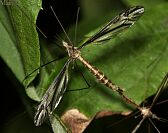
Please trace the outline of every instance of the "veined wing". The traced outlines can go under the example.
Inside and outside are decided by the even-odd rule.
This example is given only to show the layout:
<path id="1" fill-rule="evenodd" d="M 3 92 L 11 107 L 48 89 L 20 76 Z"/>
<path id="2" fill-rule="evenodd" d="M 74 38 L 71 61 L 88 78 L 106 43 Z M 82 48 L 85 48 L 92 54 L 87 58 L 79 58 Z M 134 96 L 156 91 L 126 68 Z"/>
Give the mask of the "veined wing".
<path id="1" fill-rule="evenodd" d="M 69 65 L 72 60 L 70 58 L 65 64 L 60 72 L 55 78 L 51 85 L 50 85 L 48 89 L 44 95 L 41 102 L 38 107 L 37 110 L 37 111 L 34 118 L 34 122 L 36 126 L 38 126 L 42 124 L 45 119 L 47 114 L 50 115 L 58 105 L 63 96 L 63 95 L 66 90 L 68 82 L 68 69 Z"/>
<path id="2" fill-rule="evenodd" d="M 140 6 L 134 6 L 136 7 L 132 7 L 125 11 L 121 13 L 113 19 L 103 27 L 100 30 L 100 31 L 95 34 L 91 37 L 78 48 L 80 48 L 84 47 L 84 46 L 89 44 L 92 43 L 99 44 L 100 42 L 100 44 L 111 39 L 114 35 L 116 35 L 126 29 L 130 27 L 141 17 L 144 12 L 144 8 Z"/>

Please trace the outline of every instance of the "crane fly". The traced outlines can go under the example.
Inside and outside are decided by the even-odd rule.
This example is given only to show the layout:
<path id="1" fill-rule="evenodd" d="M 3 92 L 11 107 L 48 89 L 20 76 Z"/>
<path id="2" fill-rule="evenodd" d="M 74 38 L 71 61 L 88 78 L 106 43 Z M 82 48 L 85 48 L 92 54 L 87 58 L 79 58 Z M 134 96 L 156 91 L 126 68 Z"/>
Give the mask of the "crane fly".
<path id="1" fill-rule="evenodd" d="M 133 130 L 132 133 L 136 133 L 139 128 L 146 119 L 148 119 L 151 124 L 156 130 L 158 133 L 160 133 L 159 129 L 158 129 L 152 121 L 152 119 L 154 119 L 164 122 L 168 122 L 168 120 L 167 120 L 163 118 L 158 117 L 156 114 L 152 113 L 152 111 L 151 111 L 153 107 L 156 103 L 158 99 L 158 98 L 165 88 L 166 89 L 168 86 L 168 73 L 167 73 L 163 80 L 162 81 L 162 82 L 157 91 L 155 97 L 154 97 L 152 102 L 150 106 L 146 107 L 139 107 L 141 108 L 140 110 L 142 117 L 142 119 Z"/>
<path id="2" fill-rule="evenodd" d="M 147 120 L 149 121 L 149 125 L 150 123 L 158 133 L 160 133 L 159 129 L 157 127 L 152 120 L 152 119 L 155 120 L 153 119 L 163 122 L 168 122 L 168 120 L 164 118 L 162 118 L 158 116 L 154 113 L 153 114 L 152 110 L 154 107 L 154 105 L 159 105 L 168 101 L 168 100 L 163 101 L 159 102 L 158 103 L 159 96 L 163 93 L 165 89 L 168 89 L 168 73 L 167 73 L 161 83 L 157 90 L 157 91 L 150 105 L 144 106 L 145 105 L 141 106 L 139 104 L 138 111 L 135 112 L 127 117 L 116 122 L 109 126 L 110 127 L 114 126 L 115 124 L 118 129 L 117 125 L 123 121 L 132 117 L 132 116 L 136 117 L 127 121 L 127 123 L 129 123 L 128 121 L 133 121 L 133 119 L 137 118 L 141 116 L 142 116 L 142 118 L 138 123 L 133 129 L 134 130 L 128 132 L 135 133 L 139 131 L 140 130 L 138 130 L 146 119 Z M 138 114 L 136 113 L 140 113 L 140 115 L 135 116 L 135 114 Z M 113 128 L 109 130 L 114 130 Z"/>
<path id="3" fill-rule="evenodd" d="M 130 27 L 141 17 L 144 12 L 144 8 L 140 6 L 134 6 L 136 7 L 132 7 L 118 15 L 110 21 L 104 26 L 96 33 L 84 42 L 81 46 L 77 47 L 74 47 L 73 43 L 71 41 L 65 31 L 61 23 L 55 13 L 52 7 L 51 6 L 51 11 L 52 9 L 54 15 L 59 23 L 69 42 L 62 41 L 62 43 L 68 54 L 69 58 L 66 62 L 63 67 L 59 73 L 55 78 L 52 83 L 47 90 L 42 98 L 41 102 L 38 106 L 37 111 L 35 114 L 34 121 L 35 125 L 38 126 L 42 124 L 47 114 L 51 115 L 55 109 L 56 109 L 66 90 L 68 82 L 68 70 L 70 63 L 76 61 L 74 60 L 78 60 L 87 68 L 88 68 L 91 73 L 95 76 L 98 81 L 114 91 L 117 91 L 127 103 L 133 104 L 134 106 L 139 107 L 133 101 L 126 96 L 125 96 L 123 92 L 125 92 L 121 88 L 114 84 L 99 70 L 95 67 L 91 65 L 88 61 L 83 58 L 80 51 L 83 47 L 88 45 L 92 43 L 101 44 L 113 38 L 114 35 L 116 35 L 121 32 Z"/>

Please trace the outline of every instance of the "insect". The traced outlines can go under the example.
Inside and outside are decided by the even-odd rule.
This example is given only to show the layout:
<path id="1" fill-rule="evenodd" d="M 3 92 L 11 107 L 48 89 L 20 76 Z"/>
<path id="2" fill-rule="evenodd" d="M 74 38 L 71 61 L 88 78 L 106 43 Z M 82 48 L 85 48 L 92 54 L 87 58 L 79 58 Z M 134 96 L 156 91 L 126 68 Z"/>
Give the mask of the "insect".
<path id="1" fill-rule="evenodd" d="M 157 102 L 160 100 L 158 100 L 160 95 L 164 92 L 164 90 L 168 88 L 168 73 L 167 73 L 162 81 L 162 82 L 158 88 L 158 89 L 153 99 L 152 100 L 150 105 L 141 106 L 139 105 L 138 111 L 135 111 L 135 112 L 124 119 L 122 119 L 117 122 L 116 122 L 108 127 L 108 132 L 110 130 L 115 130 L 115 128 L 116 127 L 118 128 L 117 125 L 123 121 L 124 120 L 131 118 L 130 119 L 127 123 L 129 123 L 129 121 L 132 121 L 131 122 L 135 120 L 135 118 L 140 118 L 141 115 L 142 117 L 142 118 L 138 123 L 133 129 L 131 132 L 131 133 L 135 133 L 139 131 L 139 129 L 142 125 L 145 120 L 148 120 L 149 123 L 154 129 L 156 131 L 159 133 L 161 132 L 159 130 L 153 121 L 152 120 L 152 119 L 155 120 L 162 122 L 168 122 L 165 118 L 162 118 L 158 116 L 154 113 L 153 112 L 154 106 L 159 105 L 162 103 L 164 103 L 168 101 L 166 100 L 161 102 Z M 136 113 L 140 113 L 140 115 L 135 116 L 135 114 L 138 114 Z M 116 125 L 117 126 L 113 127 L 114 125 Z M 134 116 L 133 117 L 133 118 L 130 117 Z M 109 127 L 112 127 L 112 128 L 110 128 Z M 149 131 L 149 126 L 148 129 Z M 129 129 L 130 131 L 130 128 Z"/>
<path id="2" fill-rule="evenodd" d="M 163 118 L 158 117 L 156 114 L 152 113 L 152 111 L 151 111 L 153 107 L 156 103 L 158 99 L 158 98 L 163 91 L 164 89 L 168 87 L 168 73 L 167 73 L 163 80 L 162 81 L 162 82 L 156 93 L 156 94 L 150 106 L 146 107 L 141 107 L 140 111 L 142 116 L 142 119 L 133 130 L 132 133 L 136 133 L 136 132 L 144 121 L 146 119 L 150 120 L 149 121 L 156 130 L 158 133 L 159 133 L 159 131 L 155 125 L 152 121 L 152 119 L 156 119 L 163 122 L 168 122 L 168 120 L 167 120 Z"/>
<path id="3" fill-rule="evenodd" d="M 113 36 L 130 27 L 141 17 L 144 12 L 144 8 L 140 6 L 134 6 L 136 7 L 132 7 L 125 11 L 121 13 L 109 22 L 104 26 L 96 33 L 87 40 L 80 46 L 78 47 L 74 47 L 73 43 L 71 41 L 65 31 L 61 23 L 55 13 L 52 7 L 51 8 L 56 18 L 59 23 L 69 42 L 62 41 L 62 43 L 66 50 L 68 54 L 69 58 L 64 65 L 60 72 L 55 78 L 52 83 L 47 90 L 42 98 L 42 99 L 37 109 L 37 111 L 34 118 L 34 122 L 36 126 L 38 126 L 42 124 L 47 114 L 51 115 L 55 109 L 56 109 L 66 90 L 68 82 L 68 70 L 70 63 L 75 62 L 73 61 L 77 60 L 81 61 L 84 66 L 89 69 L 89 70 L 96 78 L 99 82 L 103 84 L 107 87 L 113 90 L 118 92 L 126 102 L 132 104 L 138 108 L 139 106 L 126 96 L 125 96 L 123 92 L 125 92 L 121 88 L 114 84 L 99 70 L 95 67 L 93 66 L 86 60 L 81 56 L 81 54 L 80 50 L 85 46 L 92 43 L 100 44 L 113 38 Z"/>

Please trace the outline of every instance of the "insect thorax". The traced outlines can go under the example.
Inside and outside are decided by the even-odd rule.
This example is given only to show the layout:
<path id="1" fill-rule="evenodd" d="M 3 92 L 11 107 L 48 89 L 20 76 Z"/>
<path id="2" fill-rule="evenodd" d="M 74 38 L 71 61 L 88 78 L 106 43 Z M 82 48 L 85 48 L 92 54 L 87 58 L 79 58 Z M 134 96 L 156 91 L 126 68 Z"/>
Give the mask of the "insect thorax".
<path id="1" fill-rule="evenodd" d="M 62 41 L 63 45 L 66 49 L 70 58 L 75 59 L 77 59 L 81 54 L 79 50 L 78 51 L 77 47 L 74 47 L 73 45 L 66 43 L 68 42 L 63 41 L 63 43 Z"/>
<path id="2" fill-rule="evenodd" d="M 151 117 L 153 113 L 151 112 L 150 108 L 143 107 L 141 110 L 141 113 L 142 115 L 147 117 Z"/>

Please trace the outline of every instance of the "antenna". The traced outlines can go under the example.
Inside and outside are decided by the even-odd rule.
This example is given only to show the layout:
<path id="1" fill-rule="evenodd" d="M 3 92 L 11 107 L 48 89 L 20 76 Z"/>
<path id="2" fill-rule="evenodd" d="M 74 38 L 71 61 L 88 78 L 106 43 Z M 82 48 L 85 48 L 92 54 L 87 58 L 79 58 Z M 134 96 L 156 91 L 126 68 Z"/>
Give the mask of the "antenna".
<path id="1" fill-rule="evenodd" d="M 77 35 L 76 37 L 77 33 L 77 27 L 79 16 L 80 7 L 78 7 L 77 12 L 76 20 L 75 27 L 75 37 L 74 40 L 76 44 L 76 39 Z"/>
<path id="2" fill-rule="evenodd" d="M 65 30 L 63 26 L 57 16 L 55 12 L 56 11 L 54 11 L 52 6 L 50 6 L 51 9 L 59 24 L 62 29 L 62 30 L 64 33 L 66 37 L 72 46 L 72 43 Z"/>

